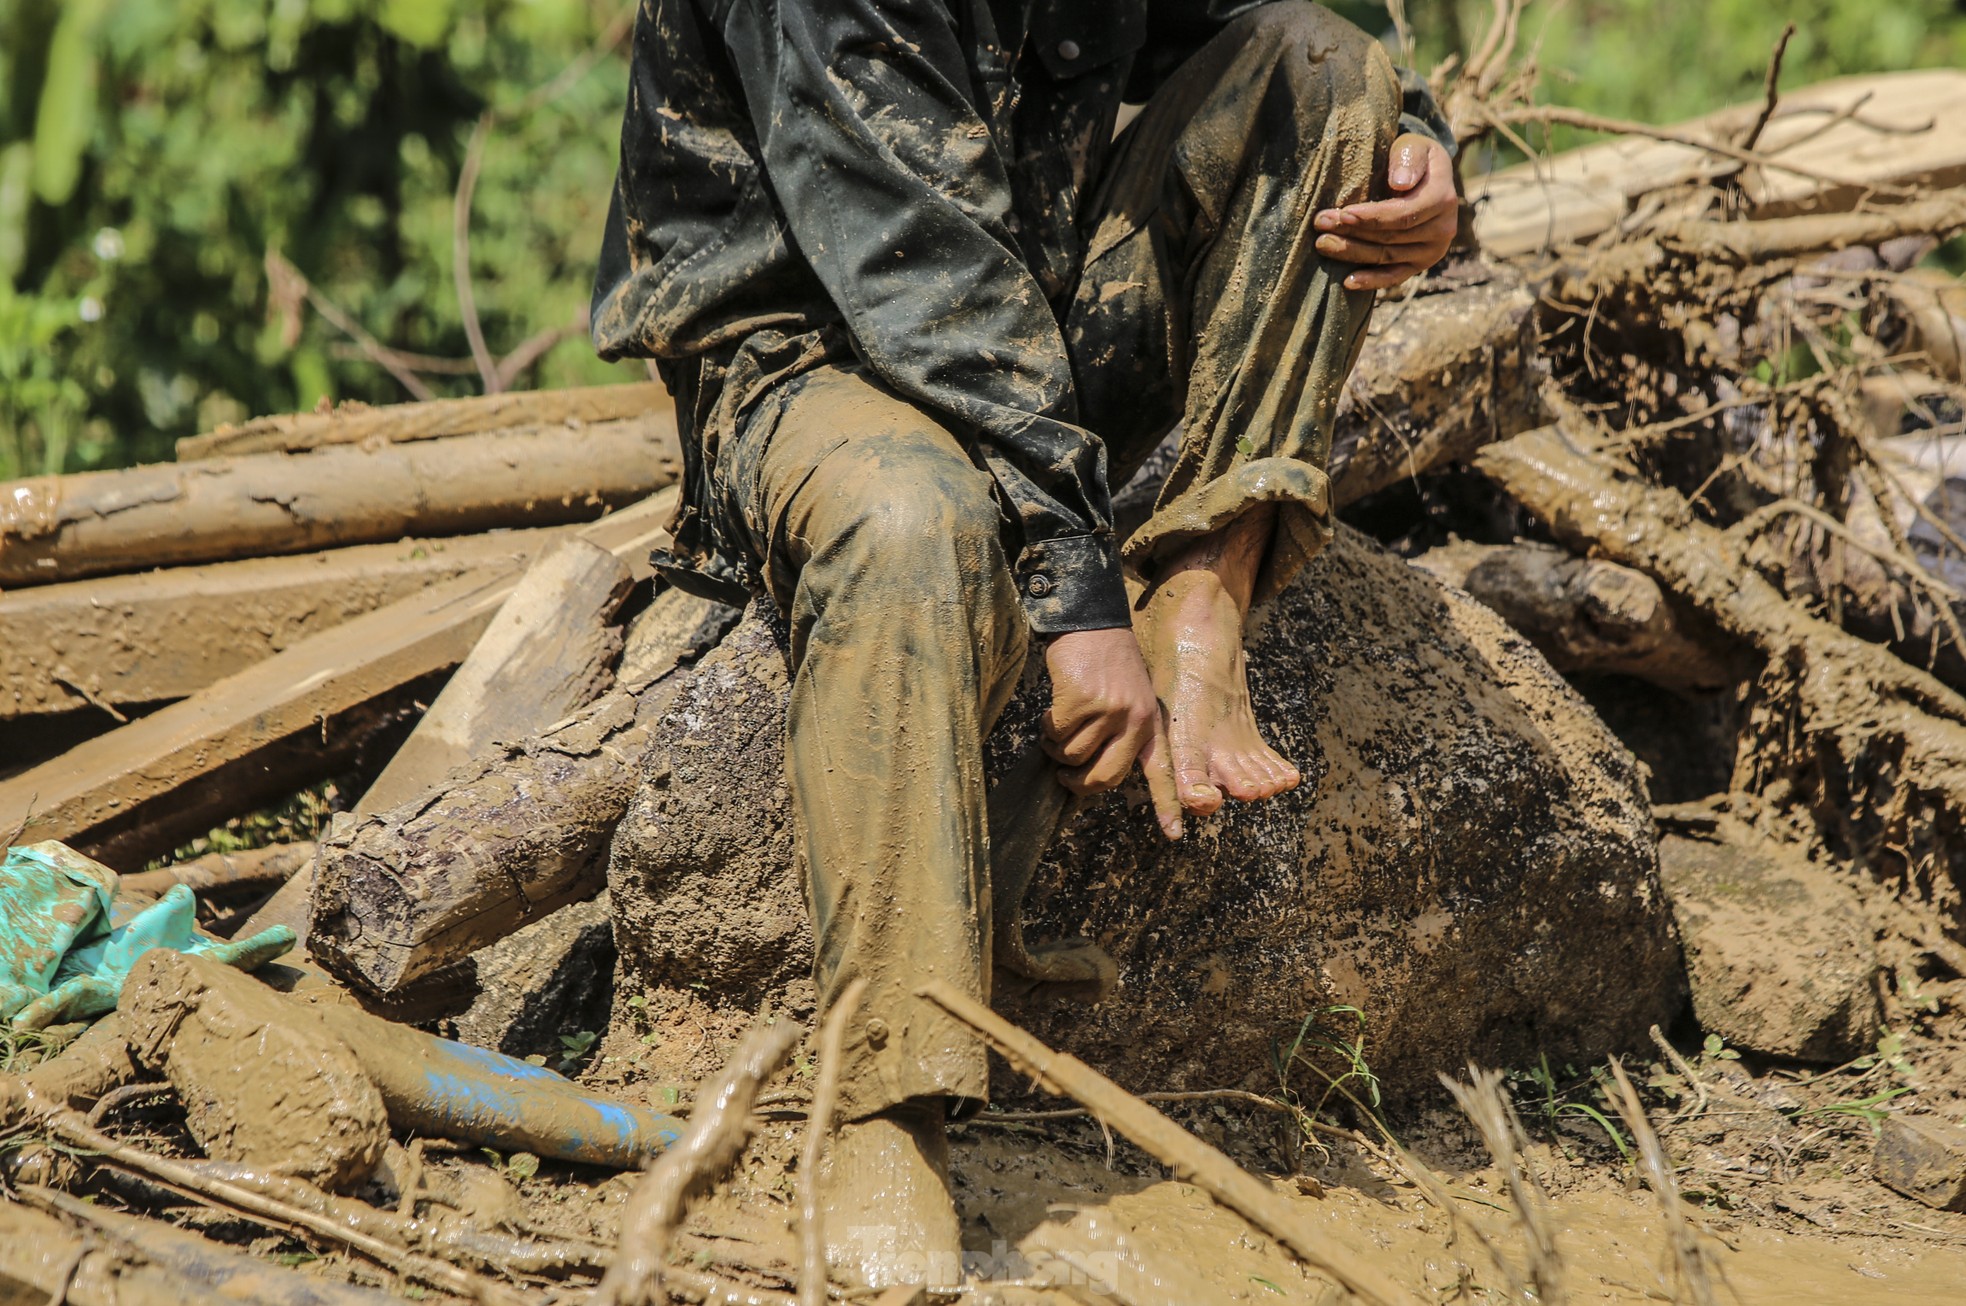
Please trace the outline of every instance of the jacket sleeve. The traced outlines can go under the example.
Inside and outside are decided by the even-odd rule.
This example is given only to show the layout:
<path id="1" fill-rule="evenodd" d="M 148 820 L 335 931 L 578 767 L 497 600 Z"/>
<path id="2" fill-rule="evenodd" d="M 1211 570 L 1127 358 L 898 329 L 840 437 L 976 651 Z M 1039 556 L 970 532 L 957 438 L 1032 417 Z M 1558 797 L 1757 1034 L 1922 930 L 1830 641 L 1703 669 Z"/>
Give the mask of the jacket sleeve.
<path id="1" fill-rule="evenodd" d="M 838 309 L 867 365 L 891 388 L 950 419 L 993 476 L 1023 535 L 1014 566 L 1031 626 L 1041 633 L 1125 626 L 1129 617 L 1113 531 L 1103 442 L 1080 426 L 1069 358 L 1051 307 L 1019 255 L 1010 226 L 1010 184 L 988 127 L 973 105 L 992 88 L 974 85 L 957 23 L 941 0 L 717 0 L 711 10 L 742 83 L 769 180 L 799 248 Z"/>

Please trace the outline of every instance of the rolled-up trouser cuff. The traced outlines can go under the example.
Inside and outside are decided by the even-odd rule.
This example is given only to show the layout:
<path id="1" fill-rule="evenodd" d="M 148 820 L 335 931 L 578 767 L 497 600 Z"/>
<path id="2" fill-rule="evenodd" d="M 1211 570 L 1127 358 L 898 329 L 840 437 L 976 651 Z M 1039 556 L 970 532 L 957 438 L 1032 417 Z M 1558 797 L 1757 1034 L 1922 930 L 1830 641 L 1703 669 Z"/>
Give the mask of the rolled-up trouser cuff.
<path id="1" fill-rule="evenodd" d="M 929 1097 L 982 1101 L 988 1098 L 988 1070 L 985 1047 L 977 1034 L 934 1004 L 918 997 L 889 994 L 886 1000 L 861 1006 L 842 1046 L 838 1117 L 847 1121 L 861 1119 L 912 1100 Z"/>
<path id="2" fill-rule="evenodd" d="M 1225 528 L 1257 504 L 1276 504 L 1277 514 L 1270 547 L 1256 581 L 1252 602 L 1262 603 L 1285 588 L 1300 568 L 1325 547 L 1332 537 L 1329 476 L 1311 463 L 1288 457 L 1264 457 L 1245 462 L 1213 480 L 1191 486 L 1171 502 L 1161 505 L 1125 545 L 1125 562 L 1149 577 L 1187 544 Z"/>

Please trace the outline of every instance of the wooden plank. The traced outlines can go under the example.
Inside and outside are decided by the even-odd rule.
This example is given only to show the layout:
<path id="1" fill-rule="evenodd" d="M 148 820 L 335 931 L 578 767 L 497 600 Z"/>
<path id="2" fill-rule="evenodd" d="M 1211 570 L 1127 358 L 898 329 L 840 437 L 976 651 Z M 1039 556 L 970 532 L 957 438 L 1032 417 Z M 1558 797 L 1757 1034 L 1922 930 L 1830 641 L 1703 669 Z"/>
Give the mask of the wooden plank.
<path id="1" fill-rule="evenodd" d="M 357 403 L 345 404 L 329 412 L 268 416 L 177 441 L 176 453 L 179 462 L 251 453 L 296 452 L 337 444 L 413 441 L 533 426 L 570 426 L 670 412 L 671 399 L 660 383 L 637 383 L 548 391 L 532 391 L 373 407 Z"/>
<path id="2" fill-rule="evenodd" d="M 309 554 L 180 567 L 0 592 L 0 718 L 156 703 L 185 697 L 313 635 L 430 587 L 460 577 L 513 571 L 571 528 L 559 527 L 355 546 Z"/>
<path id="3" fill-rule="evenodd" d="M 469 534 L 501 527 L 550 525 L 592 519 L 674 482 L 680 469 L 673 413 L 584 426 L 472 435 L 403 444 L 339 445 L 301 454 L 270 453 L 40 478 L 0 485 L 0 586 L 32 585 L 154 567 L 300 552 L 421 535 Z"/>
<path id="4" fill-rule="evenodd" d="M 1966 71 L 1936 69 L 1841 78 L 1785 93 L 1757 148 L 1790 164 L 1839 179 L 1836 185 L 1766 168 L 1750 168 L 1743 179 L 1752 217 L 1850 209 L 1877 184 L 1946 188 L 1966 184 Z M 1485 250 L 1501 256 L 1524 255 L 1590 240 L 1622 221 L 1640 197 L 1732 169 L 1732 162 L 1688 146 L 1641 137 L 1622 137 L 1570 151 L 1540 163 L 1525 163 L 1466 181 L 1469 196 L 1476 204 L 1475 230 Z M 1676 126 L 1675 130 L 1732 143 L 1762 108 L 1757 102 L 1731 107 Z M 1895 129 L 1882 133 L 1850 119 L 1821 130 L 1832 115 L 1851 110 L 1861 99 L 1860 119 Z"/>
<path id="5" fill-rule="evenodd" d="M 325 742 L 336 718 L 462 661 L 518 581 L 517 566 L 501 574 L 462 576 L 318 634 L 141 720 L 88 741 L 68 753 L 0 783 L 0 830 L 23 825 L 23 839 L 57 838 L 115 854 L 104 859 L 127 863 L 168 850 L 181 838 L 266 800 L 291 784 L 291 773 L 258 784 L 253 759 L 284 741 L 318 731 Z M 583 536 L 625 558 L 643 554 L 663 539 L 675 496 L 672 490 L 580 530 Z M 227 786 L 204 782 L 224 772 Z"/>

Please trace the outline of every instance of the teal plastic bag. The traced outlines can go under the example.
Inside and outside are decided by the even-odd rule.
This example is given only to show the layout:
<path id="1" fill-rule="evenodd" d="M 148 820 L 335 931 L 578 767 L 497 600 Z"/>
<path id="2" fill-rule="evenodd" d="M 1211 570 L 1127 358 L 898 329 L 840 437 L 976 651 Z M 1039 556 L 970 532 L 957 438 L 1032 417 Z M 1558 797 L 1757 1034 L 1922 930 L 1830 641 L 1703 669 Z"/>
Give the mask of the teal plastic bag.
<path id="1" fill-rule="evenodd" d="M 40 1029 L 59 1022 L 92 1018 L 114 1009 L 132 965 L 154 946 L 206 956 L 248 972 L 289 951 L 296 942 L 291 928 L 275 926 L 248 938 L 226 942 L 197 931 L 194 897 L 189 889 L 177 885 L 155 903 L 116 902 L 118 878 L 112 870 L 54 841 L 9 848 L 0 869 L 0 1017 L 18 1030 Z"/>

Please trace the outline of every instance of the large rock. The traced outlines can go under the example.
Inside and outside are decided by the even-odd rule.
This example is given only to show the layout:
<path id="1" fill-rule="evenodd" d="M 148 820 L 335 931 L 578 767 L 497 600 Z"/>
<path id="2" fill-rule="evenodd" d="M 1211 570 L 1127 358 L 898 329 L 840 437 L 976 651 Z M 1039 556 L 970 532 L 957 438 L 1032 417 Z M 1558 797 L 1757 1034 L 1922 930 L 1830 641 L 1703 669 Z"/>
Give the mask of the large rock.
<path id="1" fill-rule="evenodd" d="M 1660 843 L 1661 876 L 1682 934 L 1694 1013 L 1702 1028 L 1743 1049 L 1803 1061 L 1837 1064 L 1870 1049 L 1883 1018 L 1874 981 L 1878 966 L 1874 934 L 1854 884 L 1800 852 L 1756 838 L 1739 820 L 1719 815 L 1711 827 L 1696 833 L 1668 833 Z"/>
<path id="2" fill-rule="evenodd" d="M 1678 944 L 1657 878 L 1652 821 L 1637 764 L 1542 658 L 1486 609 L 1347 531 L 1257 622 L 1251 633 L 1252 694 L 1273 741 L 1304 770 L 1303 787 L 1279 799 L 1193 822 L 1182 844 L 1162 843 L 1137 791 L 1090 803 L 1041 867 L 1027 906 L 1031 936 L 1092 935 L 1119 961 L 1122 981 L 1096 1008 L 1000 991 L 997 1003 L 1047 1039 L 1137 1087 L 1276 1086 L 1273 1050 L 1333 1005 L 1362 1009 L 1365 1056 L 1394 1094 L 1433 1086 L 1433 1074 L 1473 1058 L 1489 1065 L 1584 1060 L 1639 1042 L 1648 1023 L 1671 1019 L 1685 1000 Z M 811 948 L 781 767 L 785 668 L 768 624 L 754 614 L 692 672 L 659 730 L 640 797 L 615 835 L 610 880 L 626 974 L 656 991 L 704 985 L 725 1004 L 800 1003 Z M 1030 676 L 991 739 L 993 774 L 1029 737 L 1047 691 Z M 1327 1012 L 1324 1023 L 1350 1037 L 1350 1016 Z"/>

